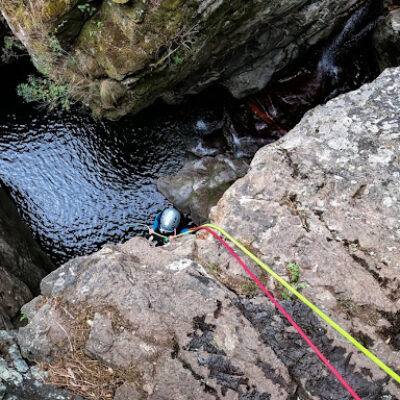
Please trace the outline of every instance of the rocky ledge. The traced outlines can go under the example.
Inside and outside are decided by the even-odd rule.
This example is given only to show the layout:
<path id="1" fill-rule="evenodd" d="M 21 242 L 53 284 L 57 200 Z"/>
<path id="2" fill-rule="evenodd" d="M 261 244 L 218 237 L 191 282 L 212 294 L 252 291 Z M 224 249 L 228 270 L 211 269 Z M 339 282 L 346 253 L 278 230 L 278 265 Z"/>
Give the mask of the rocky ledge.
<path id="1" fill-rule="evenodd" d="M 115 120 L 129 113 L 135 113 L 160 98 L 170 102 L 181 101 L 184 95 L 197 93 L 215 83 L 222 83 L 235 97 L 243 97 L 264 87 L 275 72 L 281 70 L 309 48 L 329 37 L 355 9 L 365 4 L 380 4 L 374 0 L 282 0 L 276 1 L 208 0 L 32 0 L 28 2 L 0 0 L 0 9 L 14 33 L 25 45 L 38 69 L 64 87 L 67 83 L 69 92 L 77 99 L 90 106 L 97 115 Z"/>
<path id="2" fill-rule="evenodd" d="M 340 400 L 349 398 L 340 385 L 323 367 L 318 359 L 264 296 L 260 295 L 235 262 L 208 235 L 200 234 L 196 237 L 186 237 L 163 247 L 152 248 L 144 238 L 134 238 L 122 245 L 107 246 L 96 254 L 71 261 L 42 280 L 40 296 L 24 307 L 30 323 L 19 330 L 18 339 L 22 355 L 30 361 L 39 363 L 48 381 L 67 388 L 87 399 L 211 399 L 270 400 L 327 398 Z M 248 173 L 230 188 L 212 211 L 212 220 L 225 228 L 297 287 L 392 368 L 399 371 L 400 327 L 399 269 L 400 207 L 399 177 L 400 137 L 400 68 L 385 71 L 376 81 L 313 110 L 281 141 L 263 148 L 256 154 Z M 254 271 L 282 302 L 284 306 L 364 400 L 392 400 L 400 398 L 400 390 L 383 372 L 270 279 L 249 262 Z M 288 269 L 288 262 L 296 264 L 298 271 L 295 279 Z"/>
<path id="3" fill-rule="evenodd" d="M 36 243 L 27 227 L 21 222 L 16 207 L 0 185 L 0 272 L 1 276 L 0 287 L 0 329 L 7 329 L 12 328 L 19 319 L 21 307 L 28 301 L 32 299 L 34 295 L 38 294 L 41 279 L 53 270 L 54 268 L 47 256 L 42 252 Z"/>

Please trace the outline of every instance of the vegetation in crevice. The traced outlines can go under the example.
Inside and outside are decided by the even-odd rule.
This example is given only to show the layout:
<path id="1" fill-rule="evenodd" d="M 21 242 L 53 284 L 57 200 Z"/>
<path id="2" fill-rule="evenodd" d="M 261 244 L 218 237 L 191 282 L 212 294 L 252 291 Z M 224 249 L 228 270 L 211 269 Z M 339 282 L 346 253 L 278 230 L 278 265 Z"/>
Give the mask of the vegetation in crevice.
<path id="1" fill-rule="evenodd" d="M 307 284 L 303 282 L 300 282 L 300 271 L 299 267 L 294 263 L 292 262 L 288 264 L 288 269 L 289 281 L 292 286 L 298 291 L 299 291 L 306 288 Z M 284 300 L 291 300 L 293 296 L 293 295 L 285 286 L 284 288 L 281 284 L 281 298 Z"/>

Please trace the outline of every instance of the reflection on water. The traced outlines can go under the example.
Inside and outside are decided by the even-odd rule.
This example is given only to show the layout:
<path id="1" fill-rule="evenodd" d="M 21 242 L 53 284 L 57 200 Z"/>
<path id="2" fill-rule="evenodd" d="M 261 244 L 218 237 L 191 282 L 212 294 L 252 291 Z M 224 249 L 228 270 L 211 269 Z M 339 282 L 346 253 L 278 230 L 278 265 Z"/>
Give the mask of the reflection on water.
<path id="1" fill-rule="evenodd" d="M 158 211 L 169 204 L 156 190 L 155 182 L 159 176 L 176 172 L 182 165 L 186 149 L 195 143 L 202 131 L 195 127 L 212 122 L 216 112 L 208 112 L 198 103 L 179 108 L 162 108 L 162 113 L 154 115 L 156 108 L 140 117 L 130 118 L 118 123 L 104 122 L 95 122 L 88 116 L 76 114 L 59 116 L 48 116 L 44 113 L 20 106 L 12 108 L 15 113 L 4 115 L 9 111 L 3 107 L 3 112 L 0 116 L 0 178 L 10 190 L 12 196 L 16 202 L 24 219 L 32 229 L 42 246 L 56 262 L 62 262 L 74 256 L 93 252 L 105 243 L 120 242 L 140 232 L 140 228 L 134 228 L 127 225 L 133 222 L 150 223 Z"/>
<path id="2" fill-rule="evenodd" d="M 379 13 L 375 10 L 376 0 L 369 0 L 365 6 L 355 13 L 327 43 L 324 49 L 314 49 L 280 74 L 259 94 L 243 101 L 233 101 L 219 95 L 205 95 L 184 106 L 171 107 L 157 106 L 134 118 L 127 118 L 120 122 L 96 122 L 86 115 L 75 113 L 59 116 L 50 116 L 23 105 L 14 92 L 18 82 L 26 80 L 26 65 L 16 65 L 2 70 L 2 95 L 0 103 L 0 180 L 6 184 L 23 217 L 43 247 L 57 264 L 74 256 L 91 253 L 106 243 L 119 242 L 144 231 L 128 226 L 134 222 L 151 223 L 156 212 L 169 204 L 156 190 L 155 182 L 159 176 L 174 173 L 182 166 L 186 150 L 190 148 L 197 155 L 215 154 L 217 148 L 226 150 L 227 146 L 238 154 L 252 154 L 262 145 L 278 138 L 295 124 L 307 110 L 333 96 L 355 88 L 375 77 L 378 71 L 372 56 L 372 48 L 368 36 Z M 198 139 L 216 130 L 223 131 L 226 138 L 209 136 L 209 143 Z"/>

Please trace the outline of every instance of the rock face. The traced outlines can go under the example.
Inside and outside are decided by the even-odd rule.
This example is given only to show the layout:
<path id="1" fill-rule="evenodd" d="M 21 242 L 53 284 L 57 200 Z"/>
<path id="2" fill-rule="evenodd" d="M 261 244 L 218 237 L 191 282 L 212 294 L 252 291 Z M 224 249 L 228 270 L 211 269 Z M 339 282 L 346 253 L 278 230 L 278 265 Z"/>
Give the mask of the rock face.
<path id="1" fill-rule="evenodd" d="M 6 400 L 83 400 L 80 396 L 74 396 L 71 392 L 43 383 L 46 378 L 46 372 L 42 371 L 36 366 L 29 366 L 27 362 L 23 359 L 16 341 L 15 334 L 11 332 L 0 331 L 0 398 Z"/>
<path id="2" fill-rule="evenodd" d="M 177 174 L 160 178 L 157 183 L 158 190 L 182 212 L 191 215 L 191 217 L 196 224 L 201 224 L 207 221 L 211 207 L 215 206 L 218 201 L 229 186 L 240 177 L 244 176 L 250 163 L 246 158 L 238 158 L 228 155 L 219 155 L 215 157 L 206 157 L 196 160 L 187 161 L 184 166 Z"/>
<path id="3" fill-rule="evenodd" d="M 232 259 L 208 236 L 180 238 L 164 247 L 152 248 L 144 238 L 134 238 L 122 245 L 107 246 L 95 255 L 74 259 L 42 280 L 41 295 L 23 308 L 30 323 L 19 330 L 18 341 L 23 356 L 32 361 L 41 362 L 48 381 L 72 389 L 84 398 L 179 400 L 196 399 L 271 400 L 328 398 L 334 400 L 348 398 L 343 389 L 266 298 L 258 293 Z M 400 68 L 388 70 L 373 83 L 331 101 L 306 114 L 301 123 L 281 141 L 263 148 L 256 155 L 249 172 L 229 189 L 212 212 L 215 222 L 228 230 L 295 285 L 306 283 L 305 294 L 392 368 L 399 371 L 399 278 L 400 194 L 398 189 L 400 144 L 400 123 L 398 117 L 400 86 Z M 259 277 L 281 300 L 282 304 L 363 399 L 374 400 L 400 399 L 400 389 L 376 366 L 324 324 L 304 305 L 290 298 L 264 274 L 257 271 Z M 290 277 L 286 267 L 289 262 L 295 262 L 299 269 L 297 278 Z"/>
<path id="4" fill-rule="evenodd" d="M 260 295 L 231 257 L 207 235 L 180 238 L 162 247 L 152 248 L 144 238 L 134 238 L 122 245 L 108 246 L 96 254 L 72 260 L 45 278 L 40 286 L 42 294 L 23 308 L 30 323 L 19 330 L 18 339 L 22 355 L 31 361 L 41 362 L 49 381 L 72 389 L 84 398 L 100 398 L 152 400 L 225 399 L 241 400 L 348 399 L 348 395 L 266 298 Z M 397 114 L 400 104 L 400 68 L 387 69 L 376 81 L 348 94 L 339 97 L 307 113 L 299 125 L 280 141 L 258 151 L 248 173 L 229 189 L 211 213 L 215 222 L 225 228 L 301 291 L 394 370 L 399 370 L 400 326 L 399 268 L 400 256 L 400 195 L 398 182 L 400 174 L 400 121 Z M 325 325 L 303 304 L 291 298 L 267 276 L 248 263 L 260 278 L 281 300 L 282 304 L 362 398 L 368 400 L 396 400 L 400 398 L 400 389 L 380 369 L 334 331 Z M 296 278 L 288 269 L 288 262 L 297 264 Z"/>
<path id="5" fill-rule="evenodd" d="M 199 92 L 217 81 L 229 89 L 234 96 L 241 97 L 260 89 L 266 85 L 274 73 L 283 68 L 309 47 L 326 38 L 338 27 L 351 12 L 368 1 L 364 0 L 282 0 L 271 2 L 259 0 L 244 1 L 176 0 L 138 0 L 134 1 L 90 0 L 31 0 L 28 7 L 22 2 L 0 0 L 1 11 L 15 34 L 26 46 L 39 70 L 61 83 L 67 81 L 74 97 L 89 105 L 99 116 L 115 119 L 127 114 L 136 112 L 160 98 L 170 102 L 177 102 L 185 95 Z"/>
<path id="6" fill-rule="evenodd" d="M 400 65 L 400 8 L 398 8 L 389 12 L 389 13 L 378 25 L 373 35 L 374 43 L 378 56 L 379 63 L 382 70 L 389 67 L 394 67 Z"/>
<path id="7" fill-rule="evenodd" d="M 151 248 L 145 239 L 135 238 L 123 245 L 109 246 L 96 254 L 71 261 L 45 278 L 42 283 L 43 298 L 38 298 L 23 309 L 29 315 L 30 325 L 20 329 L 18 336 L 23 355 L 34 361 L 48 362 L 49 379 L 61 383 L 57 376 L 64 376 L 64 383 L 70 386 L 75 382 L 77 392 L 88 398 L 100 398 L 98 391 L 105 390 L 117 400 L 150 399 L 178 400 L 197 399 L 285 400 L 299 397 L 307 399 L 313 395 L 333 399 L 346 398 L 344 390 L 321 366 L 316 356 L 303 344 L 298 336 L 277 313 L 276 309 L 262 297 L 241 298 L 217 281 L 210 270 L 193 261 L 195 238 L 189 237 L 163 247 Z M 284 305 L 318 344 L 364 399 L 394 399 L 397 393 L 395 388 L 386 386 L 384 375 L 357 354 L 352 354 L 346 344 L 326 335 L 326 330 L 304 305 L 287 300 Z M 87 371 L 94 367 L 101 379 L 89 380 L 91 374 L 86 372 L 86 382 L 79 381 L 79 372 L 82 368 Z"/>
<path id="8" fill-rule="evenodd" d="M 301 122 L 284 139 L 260 150 L 256 155 L 246 176 L 235 183 L 226 193 L 212 212 L 213 220 L 233 234 L 238 240 L 248 244 L 264 260 L 282 275 L 288 275 L 287 264 L 294 261 L 299 268 L 301 281 L 307 284 L 306 295 L 334 316 L 338 321 L 389 364 L 398 370 L 400 366 L 396 353 L 400 347 L 399 327 L 400 281 L 398 272 L 400 264 L 400 193 L 399 189 L 400 123 L 398 112 L 400 105 L 400 68 L 387 70 L 374 82 L 356 91 L 339 97 L 307 113 Z M 221 267 L 228 264 L 217 256 L 211 257 L 206 246 L 202 246 L 198 258 Z M 223 268 L 224 282 L 239 281 L 240 271 Z M 271 281 L 265 280 L 275 292 L 280 290 Z"/>
<path id="9" fill-rule="evenodd" d="M 0 329 L 9 328 L 12 326 L 12 320 L 19 315 L 21 307 L 28 301 L 38 292 L 41 279 L 53 269 L 51 262 L 34 241 L 27 227 L 21 222 L 15 207 L 1 187 L 0 190 L 0 271 L 2 278 L 0 284 Z"/>

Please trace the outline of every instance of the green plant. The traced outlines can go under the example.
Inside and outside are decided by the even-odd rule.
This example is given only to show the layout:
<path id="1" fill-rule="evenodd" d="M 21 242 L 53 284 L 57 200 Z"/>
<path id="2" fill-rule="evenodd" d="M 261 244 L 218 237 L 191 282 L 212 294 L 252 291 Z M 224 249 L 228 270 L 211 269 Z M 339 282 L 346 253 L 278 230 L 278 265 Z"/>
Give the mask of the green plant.
<path id="1" fill-rule="evenodd" d="M 299 282 L 300 280 L 300 270 L 296 263 L 291 262 L 288 265 L 289 278 L 290 282 L 294 288 L 298 291 L 299 291 L 306 288 L 307 284 L 303 282 Z M 281 286 L 281 296 L 283 300 L 290 300 L 292 297 L 292 293 L 285 287 Z"/>
<path id="2" fill-rule="evenodd" d="M 22 83 L 17 86 L 17 92 L 19 96 L 23 97 L 24 101 L 28 103 L 35 102 L 39 103 L 41 107 L 46 108 L 51 111 L 52 110 L 60 108 L 66 110 L 70 110 L 71 104 L 69 85 L 63 82 L 56 82 L 47 77 L 42 77 L 28 76 L 28 82 Z"/>
<path id="3" fill-rule="evenodd" d="M 290 300 L 291 298 L 291 293 L 285 288 L 283 288 L 281 294 L 281 298 L 284 300 Z"/>
<path id="4" fill-rule="evenodd" d="M 25 313 L 21 313 L 20 322 L 21 322 L 27 319 L 28 317 L 29 316 Z"/>
<path id="5" fill-rule="evenodd" d="M 183 60 L 182 58 L 177 55 L 174 55 L 172 58 L 173 62 L 177 64 L 182 64 Z"/>
<path id="6" fill-rule="evenodd" d="M 5 36 L 4 39 L 4 43 L 3 45 L 1 58 L 4 63 L 6 63 L 10 62 L 14 59 L 25 55 L 25 48 L 23 44 L 14 36 Z"/>
<path id="7" fill-rule="evenodd" d="M 89 31 L 89 35 L 90 37 L 94 37 L 104 25 L 105 24 L 101 21 L 92 21 L 92 23 L 94 27 L 94 29 Z"/>
<path id="8" fill-rule="evenodd" d="M 60 53 L 64 52 L 63 48 L 62 48 L 60 43 L 58 39 L 54 36 L 50 36 L 48 43 L 49 48 L 54 52 L 56 53 Z"/>
<path id="9" fill-rule="evenodd" d="M 299 279 L 299 275 L 300 275 L 299 271 L 299 267 L 294 263 L 290 263 L 289 262 L 288 267 L 290 274 L 290 281 L 293 283 L 298 283 Z"/>
<path id="10" fill-rule="evenodd" d="M 199 26 L 199 22 L 193 26 L 185 30 L 179 30 L 174 38 L 169 41 L 166 46 L 163 46 L 162 49 L 164 55 L 159 58 L 158 61 L 150 65 L 152 69 L 156 68 L 160 65 L 167 61 L 170 63 L 171 61 L 177 64 L 182 64 L 184 60 L 177 54 L 178 52 L 182 53 L 191 50 L 195 43 L 200 29 Z"/>
<path id="11" fill-rule="evenodd" d="M 77 8 L 83 13 L 87 14 L 91 16 L 96 12 L 96 7 L 93 6 L 88 3 L 83 3 L 85 4 L 78 5 Z"/>
<path id="12" fill-rule="evenodd" d="M 216 272 L 218 268 L 218 265 L 214 263 L 212 263 L 209 265 L 209 269 L 214 272 Z"/>

